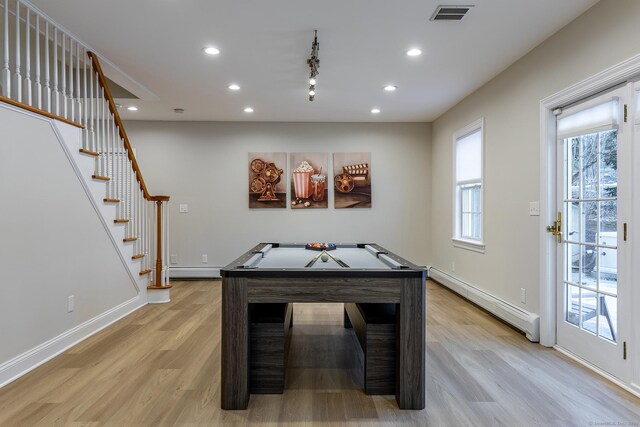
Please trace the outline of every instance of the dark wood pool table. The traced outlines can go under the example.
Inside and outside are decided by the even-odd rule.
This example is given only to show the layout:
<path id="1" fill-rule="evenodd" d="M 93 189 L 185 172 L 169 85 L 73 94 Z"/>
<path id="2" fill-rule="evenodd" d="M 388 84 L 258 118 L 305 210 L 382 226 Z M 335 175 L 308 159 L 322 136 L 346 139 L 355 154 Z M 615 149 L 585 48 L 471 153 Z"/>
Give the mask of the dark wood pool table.
<path id="1" fill-rule="evenodd" d="M 310 302 L 396 303 L 396 400 L 400 409 L 423 409 L 425 405 L 425 332 L 426 328 L 425 291 L 426 269 L 413 264 L 375 244 L 338 244 L 325 262 L 318 258 L 310 265 L 319 252 L 305 249 L 305 244 L 260 243 L 221 270 L 222 282 L 221 405 L 224 410 L 246 409 L 249 402 L 249 303 Z"/>

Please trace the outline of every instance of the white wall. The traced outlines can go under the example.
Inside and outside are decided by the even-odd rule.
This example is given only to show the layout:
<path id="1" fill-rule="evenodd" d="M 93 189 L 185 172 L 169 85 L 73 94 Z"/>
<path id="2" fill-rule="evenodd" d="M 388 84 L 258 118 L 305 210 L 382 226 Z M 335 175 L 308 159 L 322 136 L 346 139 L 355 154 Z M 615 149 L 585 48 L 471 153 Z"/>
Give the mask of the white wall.
<path id="1" fill-rule="evenodd" d="M 531 312 L 539 312 L 539 251 L 538 232 L 547 224 L 541 224 L 538 217 L 529 216 L 529 202 L 539 199 L 539 103 L 541 99 L 622 61 L 640 52 L 640 2 L 636 0 L 602 0 L 584 14 L 533 50 L 505 71 L 433 122 L 432 145 L 432 253 L 434 266 Z M 481 117 L 485 117 L 485 232 L 486 254 L 481 254 L 452 247 L 452 136 L 454 131 Z M 520 288 L 526 288 L 527 304 L 520 304 Z M 455 261 L 455 274 L 451 269 Z"/>
<path id="2" fill-rule="evenodd" d="M 124 124 L 132 144 L 136 147 L 142 171 L 152 193 L 159 187 L 170 194 L 170 237 L 171 253 L 178 255 L 178 267 L 222 267 L 259 242 L 298 242 L 319 241 L 342 242 L 375 242 L 418 264 L 426 264 L 430 258 L 430 210 L 429 203 L 431 187 L 429 124 L 275 123 L 150 122 L 130 121 Z M 319 152 L 371 151 L 372 209 L 333 209 L 333 192 L 329 191 L 329 210 L 248 209 L 248 182 L 246 166 L 248 153 L 266 151 Z M 178 214 L 178 206 L 181 202 L 189 205 L 189 214 Z M 201 262 L 201 254 L 208 254 L 208 265 Z"/>
<path id="3" fill-rule="evenodd" d="M 0 199 L 2 203 L 0 234 L 0 328 L 0 384 L 14 376 L 13 364 L 17 357 L 136 297 L 136 288 L 63 150 L 49 121 L 36 118 L 0 105 Z M 71 295 L 75 296 L 75 311 L 67 313 L 67 298 Z M 33 366 L 19 365 L 17 369 L 27 369 Z M 31 358 L 28 363 L 40 363 Z M 70 134 L 79 136 L 79 131 Z"/>

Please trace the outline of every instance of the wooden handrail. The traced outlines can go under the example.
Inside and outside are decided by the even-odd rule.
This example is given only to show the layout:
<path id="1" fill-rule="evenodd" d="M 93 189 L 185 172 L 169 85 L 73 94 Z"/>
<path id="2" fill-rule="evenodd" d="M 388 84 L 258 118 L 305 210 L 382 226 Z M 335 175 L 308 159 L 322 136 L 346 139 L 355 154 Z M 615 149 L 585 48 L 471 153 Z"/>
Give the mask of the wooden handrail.
<path id="1" fill-rule="evenodd" d="M 122 122 L 117 110 L 117 108 L 108 86 L 100 64 L 97 55 L 89 51 L 87 53 L 91 60 L 94 69 L 98 76 L 98 82 L 105 92 L 105 96 L 108 102 L 109 108 L 114 117 L 116 124 L 118 128 L 119 134 L 123 141 L 127 152 L 128 157 L 131 162 L 141 189 L 146 200 L 151 201 L 169 201 L 170 197 L 168 196 L 151 196 L 147 188 L 143 178 L 141 172 Z"/>

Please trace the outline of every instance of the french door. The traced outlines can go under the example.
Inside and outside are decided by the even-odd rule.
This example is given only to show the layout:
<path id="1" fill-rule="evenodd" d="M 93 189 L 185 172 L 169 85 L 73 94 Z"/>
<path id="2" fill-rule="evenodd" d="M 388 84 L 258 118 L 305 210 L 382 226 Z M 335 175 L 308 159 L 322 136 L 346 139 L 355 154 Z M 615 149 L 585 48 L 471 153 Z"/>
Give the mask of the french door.
<path id="1" fill-rule="evenodd" d="M 558 220 L 553 230 L 558 232 L 557 323 L 557 344 L 615 377 L 625 379 L 628 375 L 628 368 L 625 362 L 629 315 L 626 302 L 629 278 L 627 273 L 626 220 L 630 203 L 629 194 L 630 126 L 625 123 L 625 99 L 629 89 L 625 86 L 565 109 L 557 117 L 558 144 L 557 149 L 557 199 Z"/>

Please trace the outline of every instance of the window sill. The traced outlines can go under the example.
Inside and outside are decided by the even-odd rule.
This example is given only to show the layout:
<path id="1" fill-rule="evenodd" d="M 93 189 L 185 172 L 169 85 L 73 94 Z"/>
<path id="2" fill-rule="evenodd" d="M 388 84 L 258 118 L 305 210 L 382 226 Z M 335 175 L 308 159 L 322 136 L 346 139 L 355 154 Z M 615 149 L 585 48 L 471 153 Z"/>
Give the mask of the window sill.
<path id="1" fill-rule="evenodd" d="M 485 253 L 485 244 L 481 242 L 474 241 L 463 239 L 456 238 L 452 238 L 453 246 L 456 247 L 480 253 Z"/>

